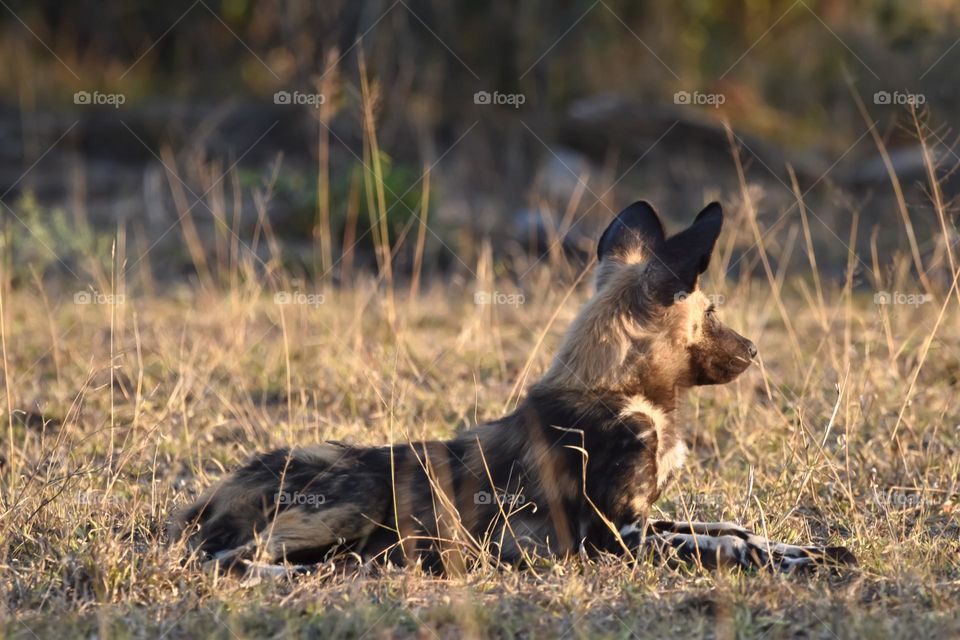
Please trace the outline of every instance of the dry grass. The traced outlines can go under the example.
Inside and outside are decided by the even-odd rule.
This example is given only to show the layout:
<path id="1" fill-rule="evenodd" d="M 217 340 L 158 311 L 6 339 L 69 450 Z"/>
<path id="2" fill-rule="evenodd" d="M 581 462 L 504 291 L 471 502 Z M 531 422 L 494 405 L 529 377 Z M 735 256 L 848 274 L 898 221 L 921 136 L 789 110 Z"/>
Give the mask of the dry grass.
<path id="1" fill-rule="evenodd" d="M 667 516 L 736 520 L 778 539 L 847 544 L 860 558 L 861 568 L 840 575 L 778 576 L 626 565 L 618 559 L 547 561 L 535 572 L 485 569 L 442 580 L 413 569 L 328 573 L 249 588 L 180 566 L 180 556 L 162 545 L 162 525 L 174 507 L 255 451 L 287 443 L 337 439 L 363 443 L 450 435 L 463 425 L 501 415 L 536 341 L 558 308 L 560 313 L 532 361 L 533 375 L 544 369 L 558 336 L 587 292 L 582 285 L 561 305 L 570 284 L 545 265 L 527 275 L 523 305 L 475 306 L 473 289 L 514 292 L 481 260 L 475 282 L 426 286 L 418 297 L 397 296 L 393 320 L 380 284 L 371 278 L 341 290 L 328 289 L 314 304 L 274 304 L 274 292 L 295 290 L 278 269 L 225 292 L 184 288 L 146 295 L 127 294 L 122 304 L 73 304 L 72 292 L 8 286 L 4 297 L 7 392 L 15 411 L 6 429 L 0 562 L 6 632 L 15 637 L 112 635 L 233 638 L 310 630 L 311 635 L 435 637 L 505 635 L 603 636 L 696 635 L 775 637 L 933 636 L 960 633 L 960 573 L 957 513 L 960 425 L 956 391 L 960 374 L 960 333 L 952 295 L 915 305 L 875 306 L 872 295 L 824 282 L 822 306 L 811 282 L 800 277 L 781 284 L 749 279 L 730 287 L 720 277 L 724 260 L 715 260 L 707 288 L 723 296 L 723 319 L 759 344 L 762 362 L 729 386 L 695 390 L 686 405 L 693 456 L 659 506 Z M 920 293 L 901 280 L 887 289 Z"/>
<path id="2" fill-rule="evenodd" d="M 0 608 L 5 633 L 14 636 L 262 637 L 300 631 L 317 637 L 644 636 L 782 637 L 945 636 L 960 634 L 960 551 L 957 503 L 960 490 L 960 326 L 952 235 L 931 167 L 934 201 L 942 231 L 921 286 L 910 274 L 919 252 L 863 260 L 852 247 L 844 279 L 832 282 L 817 269 L 807 212 L 796 184 L 798 205 L 782 238 L 762 228 L 745 176 L 705 285 L 728 324 L 759 344 L 760 362 L 731 385 L 694 390 L 683 406 L 692 453 L 688 465 L 658 505 L 661 515 L 678 519 L 735 520 L 774 539 L 847 545 L 860 559 L 857 570 L 805 576 L 711 572 L 610 559 L 542 559 L 531 572 L 482 565 L 460 576 L 438 579 L 413 568 L 327 568 L 314 575 L 250 587 L 231 577 L 209 575 L 183 564 L 183 552 L 164 545 L 163 526 L 173 510 L 254 452 L 278 446 L 332 439 L 368 444 L 450 436 L 465 426 L 501 416 L 546 366 L 558 337 L 588 293 L 585 275 L 554 251 L 541 263 L 496 264 L 487 245 L 477 260 L 442 281 L 420 281 L 426 223 L 390 237 L 371 97 L 365 84 L 365 196 L 383 224 L 371 219 L 379 276 L 360 276 L 337 288 L 324 278 L 305 286 L 286 269 L 266 213 L 271 181 L 258 194 L 258 240 L 270 251 L 266 262 L 222 224 L 212 259 L 190 213 L 178 200 L 183 236 L 198 275 L 191 285 L 158 285 L 146 260 L 119 233 L 110 256 L 93 251 L 72 270 L 78 281 L 42 279 L 4 255 L 0 281 L 4 380 L 0 523 Z M 409 284 L 390 265 L 402 242 L 415 246 L 417 271 Z M 806 250 L 807 269 L 786 274 L 791 255 Z M 329 266 L 329 231 L 320 226 L 321 264 Z M 212 199 L 213 218 L 230 219 L 223 199 Z M 517 304 L 477 304 L 476 293 Z M 84 305 L 74 296 L 92 286 L 98 292 Z M 894 304 L 875 304 L 878 290 L 891 292 Z M 739 282 L 727 277 L 744 260 Z M 426 220 L 426 185 L 419 213 Z M 855 214 L 848 242 L 857 239 Z"/>
<path id="3" fill-rule="evenodd" d="M 318 574 L 252 586 L 184 566 L 181 550 L 166 547 L 162 530 L 172 511 L 254 452 L 282 445 L 335 439 L 368 444 L 451 435 L 464 427 L 502 415 L 546 366 L 559 335 L 590 291 L 558 250 L 536 267 L 527 262 L 496 264 L 488 246 L 442 281 L 419 280 L 427 234 L 430 174 L 414 186 L 422 194 L 401 240 L 391 235 L 376 127 L 383 102 L 407 103 L 367 78 L 365 65 L 358 86 L 342 90 L 360 98 L 361 162 L 369 175 L 350 183 L 346 238 L 354 239 L 362 199 L 369 213 L 379 275 L 357 276 L 351 247 L 335 262 L 330 192 L 332 100 L 319 116 L 317 262 L 327 277 L 307 286 L 286 269 L 266 211 L 277 172 L 259 184 L 254 252 L 237 237 L 240 181 L 236 170 L 212 183 L 225 166 L 186 167 L 173 151 L 162 152 L 187 255 L 198 273 L 188 284 L 157 283 L 145 239 L 118 233 L 113 256 L 78 231 L 58 239 L 35 228 L 27 234 L 8 217 L 0 252 L 0 330 L 4 387 L 0 399 L 0 631 L 2 637 L 265 637 L 296 633 L 316 637 L 681 637 L 960 637 L 960 296 L 954 230 L 928 148 L 929 189 L 939 236 L 926 256 L 914 235 L 910 212 L 879 134 L 873 138 L 891 170 L 901 227 L 878 232 L 907 235 L 903 255 L 879 256 L 871 246 L 852 247 L 844 279 L 830 280 L 813 259 L 813 235 L 852 244 L 857 229 L 827 231 L 808 215 L 795 179 L 798 206 L 766 228 L 740 166 L 741 193 L 723 199 L 734 202 L 706 284 L 726 322 L 759 345 L 761 363 L 727 386 L 694 390 L 684 404 L 691 457 L 657 507 L 665 518 L 737 521 L 774 539 L 847 545 L 860 559 L 855 571 L 791 576 L 624 563 L 620 558 L 540 560 L 532 572 L 483 565 L 460 576 L 440 579 L 413 568 L 322 569 Z M 39 95 L 65 96 L 90 85 L 125 91 L 133 103 L 143 100 L 155 68 L 148 57 L 134 68 L 65 54 L 70 42 L 54 46 L 85 80 L 77 87 L 59 58 L 33 60 L 22 40 L 0 42 L 17 62 L 0 82 L 17 90 L 26 113 Z M 789 137 L 810 136 L 844 142 L 835 122 L 806 121 L 832 98 L 792 80 L 797 115 L 756 107 L 752 79 L 729 111 L 736 121 Z M 583 93 L 635 84 L 638 64 L 622 62 L 625 48 L 604 35 L 599 49 L 570 47 L 577 68 L 591 70 Z M 748 71 L 760 84 L 796 74 L 824 74 L 822 65 L 798 65 L 795 50 L 781 63 Z M 848 47 L 817 17 L 785 47 Z M 701 30 L 697 20 L 683 18 L 675 29 L 654 18 L 645 22 L 672 43 L 707 39 L 677 37 L 679 27 Z M 67 258 L 76 277 L 42 278 L 51 247 Z M 522 305 L 475 305 L 474 292 L 522 294 Z M 391 265 L 391 251 L 415 254 L 413 283 Z M 246 58 L 257 91 L 268 97 L 274 88 L 261 65 Z M 744 49 L 782 12 L 767 2 L 771 17 L 744 34 Z M 897 293 L 905 304 L 875 305 L 874 291 Z M 186 206 L 188 183 L 199 187 L 205 207 Z M 319 90 L 335 96 L 343 89 L 332 72 Z M 202 221 L 210 213 L 214 248 L 204 245 Z M 76 304 L 75 294 L 94 288 L 93 304 Z M 807 269 L 786 269 L 802 252 Z M 618 31 L 624 22 L 596 11 Z M 420 71 L 408 45 L 405 63 Z M 278 292 L 299 303 L 276 304 Z M 564 222 L 581 209 L 573 201 Z M 630 44 L 647 64 L 649 53 Z M 333 273 L 348 281 L 334 288 Z"/>

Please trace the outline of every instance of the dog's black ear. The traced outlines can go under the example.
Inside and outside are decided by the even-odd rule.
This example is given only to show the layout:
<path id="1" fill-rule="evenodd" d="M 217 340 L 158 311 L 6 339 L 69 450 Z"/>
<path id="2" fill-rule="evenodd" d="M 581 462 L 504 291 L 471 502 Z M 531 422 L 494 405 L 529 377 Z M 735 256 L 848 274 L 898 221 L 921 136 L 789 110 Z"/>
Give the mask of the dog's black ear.
<path id="1" fill-rule="evenodd" d="M 660 276 L 657 288 L 661 301 L 667 304 L 681 295 L 690 293 L 696 289 L 698 277 L 707 269 L 723 223 L 723 213 L 719 203 L 712 202 L 703 209 L 687 229 L 669 238 L 656 255 L 660 262 L 659 269 Z"/>
<path id="2" fill-rule="evenodd" d="M 698 258 L 696 265 L 696 275 L 702 274 L 708 267 L 718 237 L 721 231 L 723 222 L 723 214 L 721 206 L 718 202 L 711 202 L 704 207 L 689 228 L 675 237 L 683 251 L 688 251 Z"/>
<path id="3" fill-rule="evenodd" d="M 625 256 L 634 251 L 645 248 L 650 251 L 654 251 L 664 243 L 664 231 L 658 215 L 652 206 L 647 201 L 638 201 L 629 206 L 618 214 L 603 233 L 598 244 L 598 260 L 602 261 L 612 255 Z"/>

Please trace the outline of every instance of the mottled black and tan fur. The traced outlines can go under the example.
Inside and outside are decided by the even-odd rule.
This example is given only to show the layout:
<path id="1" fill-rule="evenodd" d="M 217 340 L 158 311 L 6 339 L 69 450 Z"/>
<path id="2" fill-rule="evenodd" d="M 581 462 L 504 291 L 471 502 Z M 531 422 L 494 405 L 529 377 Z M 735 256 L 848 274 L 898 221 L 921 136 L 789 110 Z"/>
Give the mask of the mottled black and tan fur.
<path id="1" fill-rule="evenodd" d="M 642 548 L 697 559 L 706 565 L 775 566 L 783 570 L 827 560 L 850 561 L 846 550 L 776 544 L 732 524 L 678 523 L 648 520 L 648 512 L 687 453 L 677 409 L 683 392 L 693 386 L 728 383 L 748 368 L 757 351 L 751 342 L 723 325 L 697 283 L 708 264 L 724 219 L 719 204 L 709 204 L 687 229 L 667 239 L 656 213 L 648 203 L 638 202 L 618 214 L 599 240 L 595 293 L 585 304 L 567 332 L 550 367 L 512 414 L 465 431 L 453 440 L 365 447 L 331 443 L 283 449 L 260 455 L 225 478 L 176 516 L 170 532 L 225 566 L 247 566 L 254 557 L 263 562 L 317 562 L 341 551 L 402 563 L 418 561 L 439 569 L 461 568 L 474 551 L 484 550 L 507 562 L 521 562 L 533 556 L 607 552 L 631 554 Z"/>

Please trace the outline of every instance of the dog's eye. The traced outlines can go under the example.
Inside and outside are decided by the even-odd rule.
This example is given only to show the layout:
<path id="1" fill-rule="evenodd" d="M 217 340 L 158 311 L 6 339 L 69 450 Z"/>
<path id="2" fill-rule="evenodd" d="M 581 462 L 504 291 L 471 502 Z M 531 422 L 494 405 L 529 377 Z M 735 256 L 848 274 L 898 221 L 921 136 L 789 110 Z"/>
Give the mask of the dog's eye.
<path id="1" fill-rule="evenodd" d="M 706 312 L 706 316 L 711 319 L 713 319 L 714 318 L 716 313 L 716 309 L 715 305 L 711 305 L 707 308 Z"/>

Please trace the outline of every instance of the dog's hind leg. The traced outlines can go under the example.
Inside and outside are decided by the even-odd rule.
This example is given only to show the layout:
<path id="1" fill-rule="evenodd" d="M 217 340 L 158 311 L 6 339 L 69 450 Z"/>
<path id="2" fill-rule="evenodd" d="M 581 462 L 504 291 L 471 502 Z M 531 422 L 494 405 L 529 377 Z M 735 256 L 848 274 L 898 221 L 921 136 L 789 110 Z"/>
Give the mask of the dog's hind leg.
<path id="1" fill-rule="evenodd" d="M 220 551 L 212 554 L 212 558 L 203 562 L 202 567 L 204 571 L 213 572 L 226 572 L 231 573 L 244 572 L 247 564 L 254 558 L 257 553 L 257 547 L 255 542 L 250 542 L 243 545 Z"/>
<path id="2" fill-rule="evenodd" d="M 204 564 L 205 568 L 247 573 L 254 566 L 265 576 L 284 575 L 292 571 L 296 573 L 308 572 L 315 565 L 307 564 L 277 565 L 290 557 L 299 557 L 306 553 L 311 556 L 316 552 L 320 561 L 327 551 L 341 545 L 366 539 L 375 524 L 359 515 L 356 506 L 348 504 L 319 510 L 300 508 L 291 508 L 277 513 L 256 536 L 254 540 L 243 545 L 215 553 L 213 559 Z"/>

